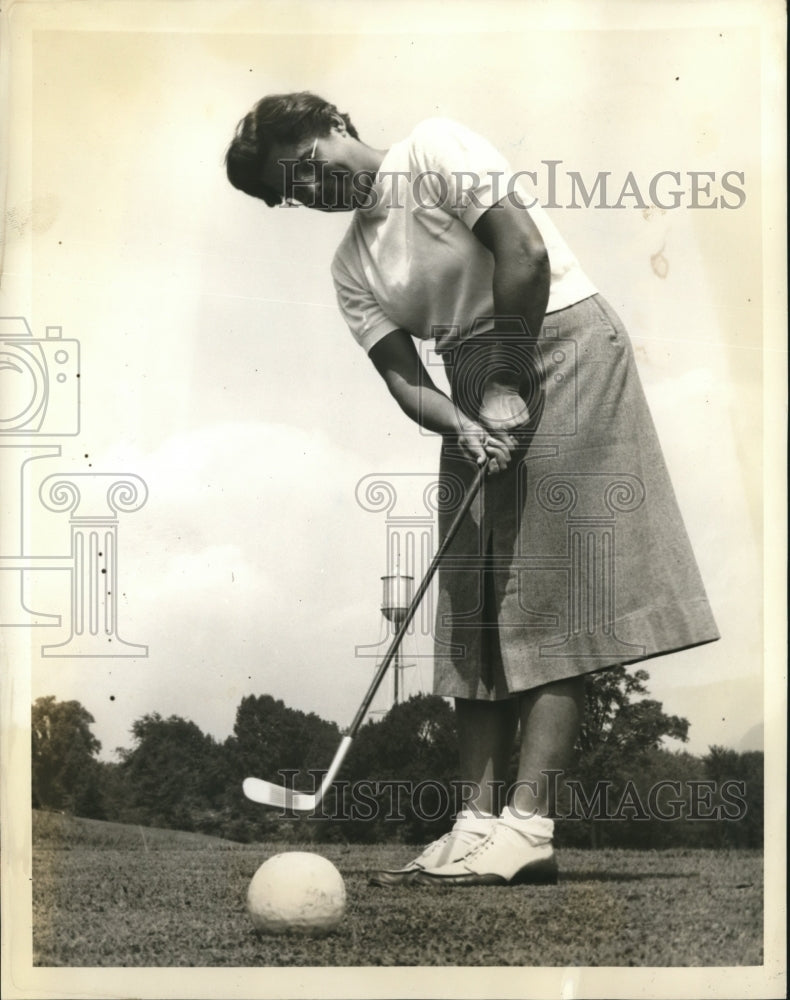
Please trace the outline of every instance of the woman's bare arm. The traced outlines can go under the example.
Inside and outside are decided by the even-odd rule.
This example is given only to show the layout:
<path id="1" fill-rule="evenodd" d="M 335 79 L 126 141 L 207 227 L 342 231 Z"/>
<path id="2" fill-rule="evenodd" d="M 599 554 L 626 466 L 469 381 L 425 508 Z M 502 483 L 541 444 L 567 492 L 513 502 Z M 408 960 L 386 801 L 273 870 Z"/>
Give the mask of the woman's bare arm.
<path id="1" fill-rule="evenodd" d="M 448 397 L 434 384 L 420 358 L 410 334 L 400 329 L 388 334 L 372 347 L 368 355 L 393 396 L 406 415 L 426 429 L 455 439 L 465 456 L 479 464 L 491 458 L 491 472 L 502 471 L 508 464 L 512 442 L 506 435 L 491 435 L 480 424 L 464 415 Z"/>
<path id="2" fill-rule="evenodd" d="M 548 253 L 540 233 L 526 209 L 518 207 L 509 199 L 504 199 L 485 212 L 474 226 L 473 233 L 494 256 L 493 296 L 495 316 L 518 316 L 523 319 L 530 337 L 537 338 L 540 332 L 549 298 L 550 280 L 550 266 Z"/>
<path id="3" fill-rule="evenodd" d="M 527 340 L 536 340 L 541 328 L 549 296 L 550 270 L 548 254 L 540 233 L 526 210 L 506 199 L 489 209 L 476 223 L 472 231 L 494 257 L 493 291 L 494 309 L 499 324 L 491 338 L 491 347 L 486 364 L 492 372 L 485 384 L 479 416 L 483 425 L 497 432 L 510 431 L 528 422 L 530 415 L 526 404 L 517 391 L 521 378 L 519 370 L 527 360 L 522 348 L 512 349 L 513 317 L 519 319 Z M 497 329 L 502 333 L 502 342 L 497 341 Z"/>

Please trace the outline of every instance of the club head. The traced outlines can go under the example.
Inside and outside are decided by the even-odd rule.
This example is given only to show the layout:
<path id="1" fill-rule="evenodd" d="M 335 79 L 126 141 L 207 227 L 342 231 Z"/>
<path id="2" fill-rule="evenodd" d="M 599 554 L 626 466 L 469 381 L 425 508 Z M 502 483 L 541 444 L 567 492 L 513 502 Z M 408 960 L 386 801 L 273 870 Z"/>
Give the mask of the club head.
<path id="1" fill-rule="evenodd" d="M 257 803 L 284 810 L 289 810 L 299 812 L 313 812 L 320 802 L 322 796 L 323 788 L 316 794 L 308 794 L 299 792 L 277 784 L 253 777 L 247 777 L 243 783 L 243 791 L 246 797 Z"/>
<path id="2" fill-rule="evenodd" d="M 351 735 L 345 735 L 342 740 L 329 769 L 326 773 L 318 790 L 314 793 L 302 793 L 278 784 L 252 777 L 246 778 L 243 783 L 243 790 L 246 797 L 257 803 L 284 810 L 299 812 L 311 812 L 316 809 L 331 786 L 338 771 L 351 745 L 352 739 Z"/>

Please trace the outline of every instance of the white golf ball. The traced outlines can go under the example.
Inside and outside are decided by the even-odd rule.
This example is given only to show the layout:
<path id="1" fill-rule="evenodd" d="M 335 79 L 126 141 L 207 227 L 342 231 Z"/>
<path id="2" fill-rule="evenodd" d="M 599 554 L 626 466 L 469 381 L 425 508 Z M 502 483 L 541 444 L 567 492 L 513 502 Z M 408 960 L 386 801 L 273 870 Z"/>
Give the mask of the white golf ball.
<path id="1" fill-rule="evenodd" d="M 337 927 L 344 915 L 346 899 L 345 886 L 341 875 L 330 861 L 316 854 L 304 852 L 289 852 L 274 855 L 260 866 L 251 880 L 247 894 L 247 907 L 256 930 L 263 933 L 280 934 L 293 931 L 316 935 L 327 933 Z"/>

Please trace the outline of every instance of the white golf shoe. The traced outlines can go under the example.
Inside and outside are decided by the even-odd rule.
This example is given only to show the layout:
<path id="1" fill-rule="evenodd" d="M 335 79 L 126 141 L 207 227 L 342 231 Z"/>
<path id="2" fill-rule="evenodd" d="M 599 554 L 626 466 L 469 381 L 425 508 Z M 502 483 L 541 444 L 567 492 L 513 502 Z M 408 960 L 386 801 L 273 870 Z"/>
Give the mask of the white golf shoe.
<path id="1" fill-rule="evenodd" d="M 419 874 L 429 868 L 433 870 L 459 861 L 487 838 L 497 821 L 496 817 L 479 816 L 468 809 L 459 814 L 453 827 L 449 832 L 430 844 L 413 860 L 403 868 L 391 870 L 379 870 L 370 874 L 369 884 L 384 887 L 406 885 L 414 881 Z"/>
<path id="2" fill-rule="evenodd" d="M 553 822 L 543 817 L 532 817 L 529 821 L 515 821 L 506 809 L 505 815 L 496 822 L 489 835 L 462 858 L 439 866 L 425 867 L 414 876 L 414 881 L 422 885 L 479 886 L 541 885 L 556 884 L 558 875 L 557 864 L 552 843 Z"/>

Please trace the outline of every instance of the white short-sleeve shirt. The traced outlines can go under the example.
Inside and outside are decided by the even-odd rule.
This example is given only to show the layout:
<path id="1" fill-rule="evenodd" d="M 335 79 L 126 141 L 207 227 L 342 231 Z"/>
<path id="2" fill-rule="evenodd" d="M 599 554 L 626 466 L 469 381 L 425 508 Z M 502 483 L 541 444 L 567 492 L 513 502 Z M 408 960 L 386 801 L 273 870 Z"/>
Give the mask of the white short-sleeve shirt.
<path id="1" fill-rule="evenodd" d="M 469 336 L 472 325 L 476 334 L 494 326 L 481 320 L 493 316 L 493 256 L 471 230 L 487 210 L 506 197 L 522 198 L 520 210 L 528 210 L 547 247 L 551 272 L 550 294 L 547 312 L 559 311 L 597 292 L 555 227 L 530 192 L 514 175 L 508 163 L 488 141 L 456 122 L 436 117 L 420 123 L 407 139 L 392 146 L 385 154 L 371 192 L 370 204 L 358 210 L 333 259 L 332 272 L 340 308 L 354 337 L 366 351 L 388 333 L 400 327 L 419 339 L 435 339 L 438 352 Z"/>

